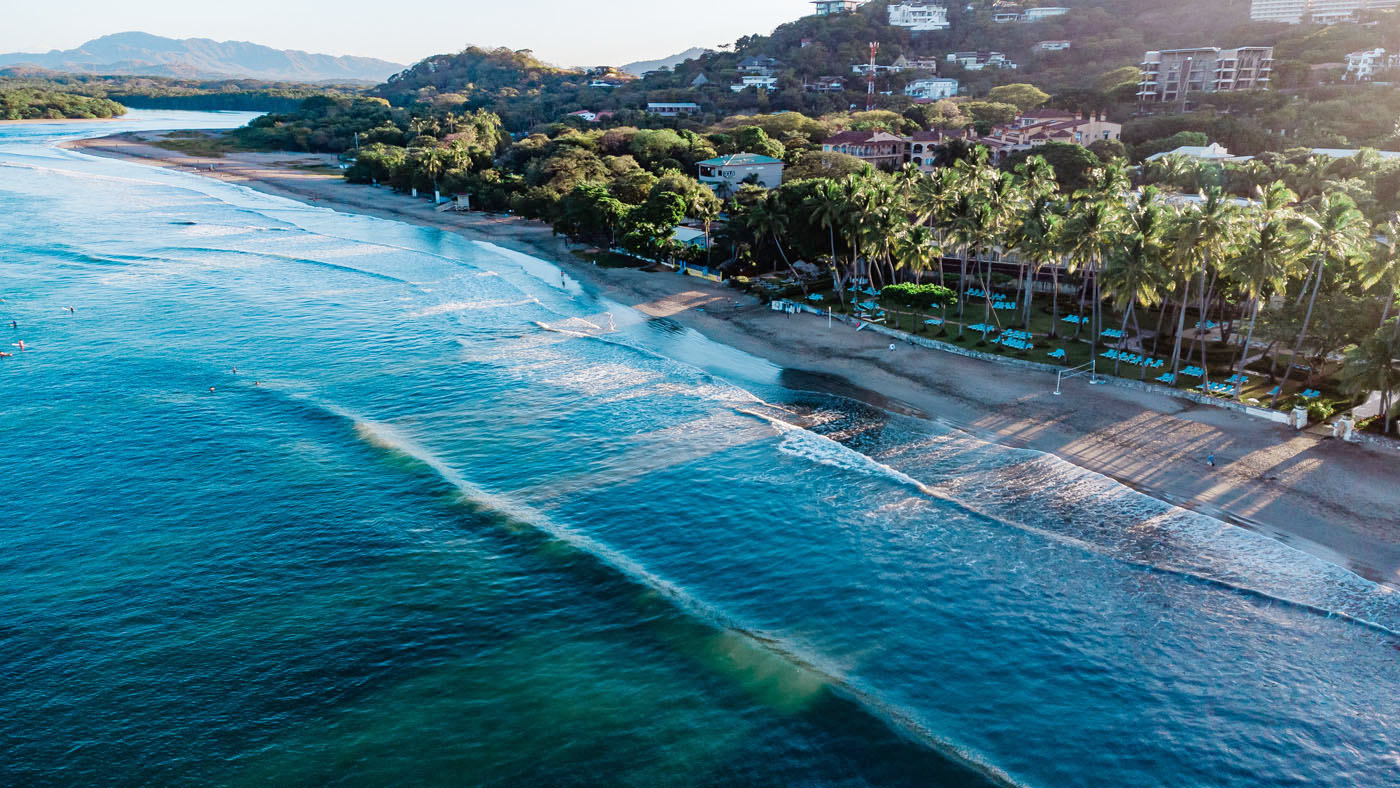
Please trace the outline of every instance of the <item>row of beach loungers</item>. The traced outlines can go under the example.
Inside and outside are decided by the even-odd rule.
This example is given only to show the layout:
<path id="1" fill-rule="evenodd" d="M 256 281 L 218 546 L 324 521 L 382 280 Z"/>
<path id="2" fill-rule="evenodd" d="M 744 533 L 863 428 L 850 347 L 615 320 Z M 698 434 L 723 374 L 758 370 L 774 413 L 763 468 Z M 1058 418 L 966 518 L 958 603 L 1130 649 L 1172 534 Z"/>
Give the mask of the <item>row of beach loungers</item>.
<path id="1" fill-rule="evenodd" d="M 1150 359 L 1141 355 L 1115 350 L 1110 350 L 1103 354 L 1104 358 L 1138 366 L 1144 366 L 1150 369 L 1156 369 L 1164 367 L 1166 362 L 1160 359 Z"/>

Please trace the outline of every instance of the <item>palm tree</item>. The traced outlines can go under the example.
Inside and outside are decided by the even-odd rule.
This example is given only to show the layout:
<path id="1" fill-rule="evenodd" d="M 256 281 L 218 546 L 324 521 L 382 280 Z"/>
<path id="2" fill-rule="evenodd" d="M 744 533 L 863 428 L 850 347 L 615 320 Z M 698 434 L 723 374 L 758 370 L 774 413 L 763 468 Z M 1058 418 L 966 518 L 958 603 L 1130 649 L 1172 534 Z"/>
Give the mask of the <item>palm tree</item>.
<path id="1" fill-rule="evenodd" d="M 1384 327 L 1390 316 L 1390 310 L 1394 307 L 1400 284 L 1400 223 L 1392 219 L 1385 227 L 1381 237 L 1376 240 L 1371 257 L 1363 274 L 1363 285 L 1367 287 L 1380 286 L 1383 303 L 1380 325 Z M 1400 332 L 1400 322 L 1397 322 L 1397 331 Z"/>
<path id="2" fill-rule="evenodd" d="M 799 283 L 806 295 L 808 287 L 787 256 L 780 237 L 786 233 L 789 213 L 781 194 L 776 191 L 768 191 L 762 202 L 755 206 L 750 215 L 750 222 L 757 236 L 769 235 L 779 252 L 781 258 L 793 276 Z"/>
<path id="3" fill-rule="evenodd" d="M 1058 324 L 1059 267 L 1062 260 L 1062 229 L 1064 220 L 1059 203 L 1050 198 L 1031 199 L 1025 210 L 1021 212 L 1012 231 L 1016 237 L 1015 245 L 1019 256 L 1026 268 L 1026 287 L 1023 320 L 1024 327 L 1029 329 L 1034 290 L 1032 286 L 1033 277 L 1041 272 L 1047 265 L 1051 266 L 1052 279 L 1053 319 L 1050 336 L 1055 337 Z"/>
<path id="4" fill-rule="evenodd" d="M 1213 265 L 1218 273 L 1219 267 L 1238 252 L 1241 225 L 1239 209 L 1227 199 L 1220 188 L 1212 188 L 1201 193 L 1201 200 L 1179 216 L 1177 240 L 1183 258 L 1199 262 L 1199 323 L 1197 331 L 1203 380 L 1208 390 L 1210 380 L 1206 355 L 1207 345 L 1209 307 L 1214 283 L 1211 273 Z M 1181 316 L 1184 322 L 1185 302 Z M 1179 347 L 1181 337 L 1179 332 L 1177 341 Z M 1179 321 L 1179 330 L 1185 326 Z"/>
<path id="5" fill-rule="evenodd" d="M 1257 207 L 1248 218 L 1248 236 L 1241 254 L 1228 263 L 1227 271 L 1239 285 L 1242 294 L 1250 306 L 1250 323 L 1236 369 L 1235 397 L 1239 397 L 1243 388 L 1245 367 L 1248 361 L 1257 322 L 1264 296 L 1271 292 L 1283 292 L 1290 278 L 1301 268 L 1306 250 L 1306 239 L 1299 230 L 1303 220 L 1295 207 L 1297 196 L 1281 181 L 1276 181 L 1266 189 L 1256 187 Z"/>
<path id="6" fill-rule="evenodd" d="M 428 148 L 421 151 L 418 157 L 417 166 L 420 172 L 432 181 L 434 192 L 435 202 L 440 202 L 440 197 L 438 180 L 446 169 L 447 163 L 447 156 L 446 151 L 440 148 Z"/>
<path id="7" fill-rule="evenodd" d="M 1109 165 L 1094 172 L 1093 186 L 1074 193 L 1066 226 L 1066 238 L 1068 270 L 1072 273 L 1084 267 L 1086 279 L 1085 290 L 1089 290 L 1089 278 L 1092 277 L 1093 299 L 1091 326 L 1091 345 L 1095 350 L 1102 332 L 1101 289 L 1098 275 L 1105 257 L 1117 247 L 1123 228 L 1123 195 L 1127 182 L 1126 171 L 1119 165 Z M 1082 321 L 1076 331 L 1076 340 L 1082 328 Z"/>
<path id="8" fill-rule="evenodd" d="M 960 274 L 958 286 L 959 336 L 963 335 L 965 296 L 967 288 L 967 268 L 970 260 L 980 260 L 981 252 L 991 244 L 995 227 L 994 209 L 988 193 L 986 158 L 985 149 L 978 148 L 972 160 L 961 160 L 954 166 L 958 173 L 956 186 L 947 208 L 946 225 L 948 238 L 960 249 Z"/>
<path id="9" fill-rule="evenodd" d="M 1370 238 L 1369 224 L 1350 198 L 1344 195 L 1323 194 L 1320 198 L 1317 214 L 1313 218 L 1312 233 L 1310 239 L 1314 262 L 1310 276 L 1311 286 L 1307 310 L 1284 377 L 1272 402 L 1276 403 L 1278 398 L 1290 380 L 1308 333 L 1322 280 L 1329 265 L 1335 269 L 1334 273 L 1340 275 L 1364 257 Z"/>
<path id="10" fill-rule="evenodd" d="M 1381 328 L 1358 345 L 1347 350 L 1341 374 L 1341 379 L 1346 390 L 1352 393 L 1379 392 L 1381 396 L 1381 411 L 1385 419 L 1384 432 L 1389 435 L 1392 425 L 1392 412 L 1394 408 L 1394 396 L 1400 385 L 1400 338 L 1394 333 Z"/>
<path id="11" fill-rule="evenodd" d="M 1144 189 L 1138 201 L 1127 217 L 1127 232 L 1122 244 L 1106 258 L 1102 275 L 1103 289 L 1116 308 L 1124 311 L 1119 334 L 1125 334 L 1130 320 L 1135 320 L 1135 310 L 1138 302 L 1150 307 L 1160 301 L 1166 274 L 1162 241 L 1165 228 L 1164 211 L 1158 200 L 1158 191 L 1150 186 Z M 1118 374 L 1120 360 L 1115 359 L 1114 374 Z M 1147 368 L 1145 364 L 1141 370 L 1144 378 Z"/>
<path id="12" fill-rule="evenodd" d="M 845 279 L 840 273 L 840 268 L 837 264 L 837 257 L 835 240 L 837 228 L 843 226 L 847 221 L 847 205 L 842 188 L 835 182 L 827 179 L 818 184 L 806 204 L 816 222 L 829 233 L 830 251 L 830 264 L 834 281 L 841 304 L 845 306 Z"/>

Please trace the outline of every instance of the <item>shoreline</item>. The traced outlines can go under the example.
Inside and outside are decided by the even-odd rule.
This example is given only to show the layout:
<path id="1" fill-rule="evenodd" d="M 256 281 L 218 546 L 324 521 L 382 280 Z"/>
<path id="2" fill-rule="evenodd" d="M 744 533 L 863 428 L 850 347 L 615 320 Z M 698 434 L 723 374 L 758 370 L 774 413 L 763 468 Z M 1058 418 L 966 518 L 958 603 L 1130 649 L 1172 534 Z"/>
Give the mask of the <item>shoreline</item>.
<path id="1" fill-rule="evenodd" d="M 789 317 L 732 290 L 693 278 L 627 269 L 601 269 L 583 261 L 545 224 L 516 217 L 437 212 L 428 202 L 382 188 L 346 184 L 341 177 L 304 169 L 335 162 L 333 156 L 290 153 L 232 153 L 220 158 L 189 156 L 147 144 L 159 131 L 66 141 L 62 148 L 192 172 L 323 207 L 434 227 L 550 261 L 604 297 L 696 330 L 712 340 L 758 356 L 800 376 L 805 373 L 856 389 L 839 393 L 893 410 L 908 409 L 997 444 L 1042 451 L 1166 502 L 1260 532 L 1393 588 L 1400 588 L 1400 460 L 1377 449 L 1345 444 L 1312 430 L 1301 433 L 1242 414 L 1132 389 L 1068 384 L 1065 397 L 1053 397 L 1055 376 L 903 344 L 891 353 L 888 337 L 803 315 Z M 1215 453 L 1220 467 L 1208 469 L 1203 458 Z"/>

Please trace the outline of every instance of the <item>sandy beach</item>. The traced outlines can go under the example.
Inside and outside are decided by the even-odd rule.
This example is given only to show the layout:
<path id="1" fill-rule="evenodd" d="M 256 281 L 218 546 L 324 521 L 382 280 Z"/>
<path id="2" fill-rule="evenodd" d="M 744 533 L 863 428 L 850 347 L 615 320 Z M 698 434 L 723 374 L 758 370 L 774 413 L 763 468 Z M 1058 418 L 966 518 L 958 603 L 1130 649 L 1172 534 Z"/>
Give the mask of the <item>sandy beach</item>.
<path id="1" fill-rule="evenodd" d="M 907 345 L 890 352 L 889 339 L 811 316 L 786 316 L 730 289 L 686 277 L 624 269 L 600 269 L 582 261 L 545 225 L 512 217 L 438 212 L 427 202 L 381 188 L 351 185 L 317 167 L 334 164 L 334 157 L 291 153 L 235 153 L 219 158 L 191 157 L 147 144 L 158 132 L 82 140 L 65 145 L 91 154 L 139 160 L 155 166 L 183 169 L 334 209 L 435 226 L 549 260 L 609 298 L 696 329 L 710 338 L 768 359 L 785 368 L 835 376 L 985 439 L 1051 453 L 1079 466 L 1110 476 L 1158 498 L 1251 528 L 1345 566 L 1370 579 L 1400 588 L 1400 453 L 1381 448 L 1344 444 L 1319 427 L 1302 432 L 1230 411 L 1143 392 L 1071 381 L 1062 397 L 1054 397 L 1055 376 Z M 1210 469 L 1204 459 L 1213 452 L 1220 467 Z"/>

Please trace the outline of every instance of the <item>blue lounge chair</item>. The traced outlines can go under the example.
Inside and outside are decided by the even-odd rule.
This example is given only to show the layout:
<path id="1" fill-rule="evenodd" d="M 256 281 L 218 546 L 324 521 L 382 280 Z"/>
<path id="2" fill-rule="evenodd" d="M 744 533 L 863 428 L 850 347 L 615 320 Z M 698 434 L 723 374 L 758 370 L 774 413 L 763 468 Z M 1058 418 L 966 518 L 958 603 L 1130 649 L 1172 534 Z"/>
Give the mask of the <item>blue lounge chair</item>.
<path id="1" fill-rule="evenodd" d="M 1066 351 L 1061 348 L 1055 350 L 1047 355 L 1051 358 L 1062 360 L 1066 358 Z"/>

